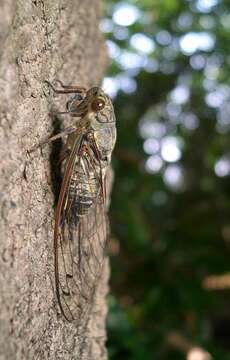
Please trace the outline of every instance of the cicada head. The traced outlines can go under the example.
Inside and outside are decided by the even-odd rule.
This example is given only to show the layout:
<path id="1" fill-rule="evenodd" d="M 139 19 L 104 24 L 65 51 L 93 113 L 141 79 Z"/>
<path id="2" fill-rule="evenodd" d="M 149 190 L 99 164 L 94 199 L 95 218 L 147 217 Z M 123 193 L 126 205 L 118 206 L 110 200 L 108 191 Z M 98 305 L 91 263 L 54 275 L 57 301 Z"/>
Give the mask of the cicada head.
<path id="1" fill-rule="evenodd" d="M 116 138 L 116 127 L 115 123 L 116 121 L 112 102 L 109 96 L 105 94 L 101 88 L 97 87 L 94 87 L 87 91 L 88 99 L 88 112 L 87 121 L 89 125 L 89 131 L 92 131 L 97 151 L 101 160 L 108 165 L 110 162 L 112 152 L 115 144 Z"/>
<path id="2" fill-rule="evenodd" d="M 84 117 L 87 113 L 92 114 L 96 118 L 99 123 L 115 122 L 115 118 L 113 112 L 113 105 L 111 100 L 109 96 L 105 94 L 103 90 L 99 87 L 92 87 L 84 94 L 76 94 L 67 102 L 66 106 L 68 111 L 71 116 Z"/>
<path id="3" fill-rule="evenodd" d="M 95 118 L 98 123 L 102 123 L 103 124 L 108 123 L 115 122 L 115 118 L 114 113 L 113 106 L 112 102 L 110 98 L 101 88 L 97 87 L 92 87 L 94 88 L 89 89 L 87 93 L 89 107 L 88 110 L 93 113 Z"/>

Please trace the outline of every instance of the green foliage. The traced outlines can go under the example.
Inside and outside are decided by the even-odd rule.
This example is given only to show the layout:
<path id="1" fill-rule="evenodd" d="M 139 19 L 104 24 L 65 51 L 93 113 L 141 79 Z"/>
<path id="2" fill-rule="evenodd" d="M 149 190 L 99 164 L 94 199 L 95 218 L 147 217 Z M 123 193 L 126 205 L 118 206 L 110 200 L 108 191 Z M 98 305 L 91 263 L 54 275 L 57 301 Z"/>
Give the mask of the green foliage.
<path id="1" fill-rule="evenodd" d="M 108 322 L 110 359 L 138 360 L 143 359 L 175 360 L 185 359 L 186 349 L 170 342 L 170 333 L 175 332 L 192 344 L 203 347 L 216 359 L 226 360 L 230 357 L 229 339 L 230 335 L 230 289 L 220 290 L 208 290 L 204 285 L 208 276 L 229 273 L 230 264 L 230 225 L 229 221 L 230 205 L 229 177 L 230 171 L 229 141 L 230 115 L 229 54 L 230 18 L 227 12 L 228 1 L 215 0 L 179 1 L 175 0 L 155 1 L 150 0 L 117 2 L 111 0 L 106 3 L 106 16 L 101 25 L 107 37 L 112 61 L 105 83 L 105 89 L 113 93 L 118 125 L 118 137 L 113 164 L 116 174 L 111 206 L 111 219 L 114 242 L 119 245 L 120 251 L 111 257 L 112 269 L 112 292 Z M 126 16 L 122 18 L 121 6 L 132 6 Z"/>

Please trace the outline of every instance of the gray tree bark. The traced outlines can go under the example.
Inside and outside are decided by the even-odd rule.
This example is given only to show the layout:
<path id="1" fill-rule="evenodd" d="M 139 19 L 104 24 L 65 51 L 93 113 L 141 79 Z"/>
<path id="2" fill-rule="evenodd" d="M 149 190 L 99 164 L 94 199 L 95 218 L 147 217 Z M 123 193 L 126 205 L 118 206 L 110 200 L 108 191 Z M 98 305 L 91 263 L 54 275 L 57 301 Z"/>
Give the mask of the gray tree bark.
<path id="1" fill-rule="evenodd" d="M 105 297 L 107 290 L 108 266 L 104 266 L 104 272 L 100 282 L 87 332 L 77 333 L 76 326 L 57 315 L 57 307 L 53 285 L 53 246 L 52 242 L 54 210 L 54 182 L 52 178 L 52 170 L 56 165 L 51 160 L 49 146 L 28 155 L 27 150 L 52 133 L 54 129 L 49 113 L 53 104 L 53 96 L 44 81 L 52 81 L 57 78 L 68 84 L 78 84 L 86 87 L 100 84 L 107 61 L 104 43 L 98 28 L 99 19 L 101 15 L 101 0 L 0 0 L 0 92 L 0 117 L 1 121 L 0 132 L 0 206 L 1 212 L 0 235 L 0 359 L 106 359 L 105 343 L 105 326 L 106 306 Z M 63 109 L 65 101 L 58 98 L 58 109 Z"/>

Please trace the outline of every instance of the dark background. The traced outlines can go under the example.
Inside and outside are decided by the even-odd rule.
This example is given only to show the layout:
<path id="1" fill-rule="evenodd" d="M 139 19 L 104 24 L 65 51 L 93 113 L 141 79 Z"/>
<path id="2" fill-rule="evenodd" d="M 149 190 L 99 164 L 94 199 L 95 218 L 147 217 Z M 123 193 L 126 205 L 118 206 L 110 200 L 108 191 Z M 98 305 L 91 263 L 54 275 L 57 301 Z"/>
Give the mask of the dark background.
<path id="1" fill-rule="evenodd" d="M 230 28 L 229 1 L 213 0 L 183 1 L 171 0 L 106 1 L 105 17 L 101 23 L 101 29 L 106 37 L 112 62 L 104 82 L 104 88 L 113 98 L 117 118 L 118 138 L 113 160 L 115 179 L 110 212 L 112 235 L 110 247 L 112 271 L 111 281 L 110 310 L 108 318 L 108 345 L 111 360 L 168 359 L 208 360 L 212 354 L 213 359 L 230 359 L 230 220 L 229 178 L 230 170 L 229 135 L 230 121 L 229 50 Z M 193 352 L 195 345 L 203 348 L 206 353 L 195 358 Z"/>

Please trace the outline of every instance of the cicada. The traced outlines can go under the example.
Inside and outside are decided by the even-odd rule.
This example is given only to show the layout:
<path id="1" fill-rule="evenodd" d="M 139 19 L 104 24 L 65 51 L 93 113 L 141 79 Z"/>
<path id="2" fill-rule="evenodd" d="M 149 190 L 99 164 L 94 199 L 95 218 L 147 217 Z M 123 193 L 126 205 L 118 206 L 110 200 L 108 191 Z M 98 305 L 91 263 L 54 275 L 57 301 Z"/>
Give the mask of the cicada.
<path id="1" fill-rule="evenodd" d="M 62 314 L 67 321 L 79 320 L 89 307 L 93 299 L 102 269 L 106 241 L 108 236 L 106 214 L 107 197 L 106 190 L 106 176 L 111 160 L 111 156 L 116 140 L 116 121 L 112 102 L 109 96 L 99 87 L 93 87 L 87 90 L 83 87 L 73 86 L 66 86 L 60 82 L 62 89 L 56 89 L 49 83 L 55 93 L 60 94 L 73 94 L 66 104 L 66 111 L 62 112 L 70 115 L 73 120 L 72 126 L 47 141 L 52 141 L 67 134 L 67 140 L 61 155 L 63 166 L 63 178 L 55 213 L 54 236 L 54 265 L 56 296 Z"/>

